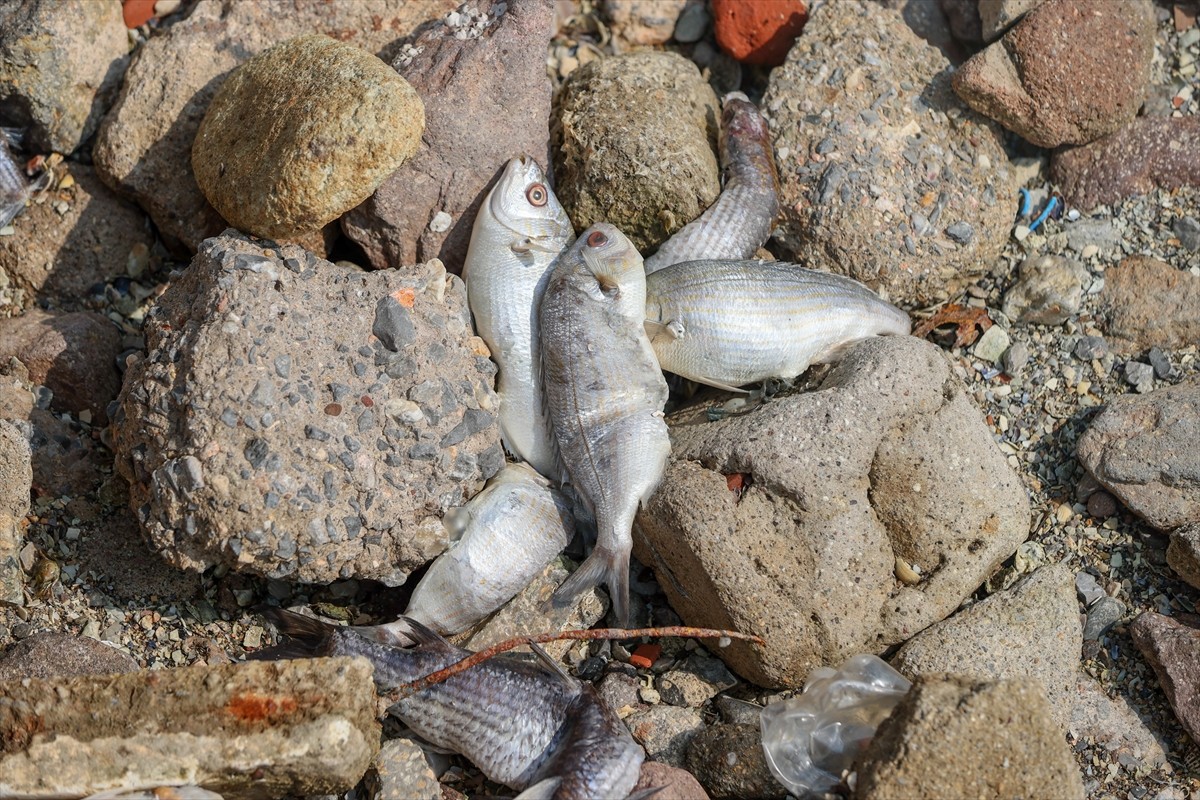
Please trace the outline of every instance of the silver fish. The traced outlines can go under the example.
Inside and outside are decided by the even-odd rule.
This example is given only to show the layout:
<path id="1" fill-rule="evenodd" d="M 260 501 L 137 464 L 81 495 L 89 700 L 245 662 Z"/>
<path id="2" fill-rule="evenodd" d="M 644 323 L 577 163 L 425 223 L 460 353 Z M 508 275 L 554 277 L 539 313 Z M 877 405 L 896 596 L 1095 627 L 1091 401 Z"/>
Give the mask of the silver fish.
<path id="1" fill-rule="evenodd" d="M 616 615 L 623 625 L 628 621 L 629 563 L 632 524 L 639 502 L 646 501 L 661 479 L 671 447 L 662 411 L 669 393 L 644 329 L 646 280 L 640 255 L 629 240 L 611 224 L 592 225 L 557 261 L 540 306 L 544 391 L 555 438 L 569 482 L 595 517 L 598 537 L 596 547 L 575 573 L 556 591 L 553 600 L 560 605 L 604 579 L 607 583 Z"/>
<path id="2" fill-rule="evenodd" d="M 10 147 L 8 133 L 0 131 L 0 227 L 6 226 L 25 206 L 34 188 L 27 179 L 13 157 Z"/>
<path id="3" fill-rule="evenodd" d="M 415 589 L 405 615 L 445 635 L 462 632 L 501 607 L 521 590 L 568 545 L 575 532 L 570 502 L 527 464 L 509 464 L 490 480 L 487 487 L 464 506 L 447 514 L 447 526 L 462 537 L 434 561 Z M 374 637 L 387 642 L 399 635 L 405 623 L 389 623 Z"/>
<path id="4" fill-rule="evenodd" d="M 645 271 L 649 274 L 678 262 L 702 259 L 749 259 L 767 241 L 780 208 L 778 178 L 768 126 L 755 105 L 738 91 L 724 97 L 721 123 L 720 146 L 724 186 L 717 200 L 695 220 L 686 225 L 660 246 L 657 252 L 645 260 Z"/>
<path id="5" fill-rule="evenodd" d="M 911 325 L 908 314 L 888 303 L 862 284 L 843 276 L 810 270 L 788 263 L 764 261 L 703 261 L 682 262 L 647 276 L 646 328 L 661 368 L 694 381 L 726 389 L 773 378 L 793 379 L 812 364 L 836 361 L 849 345 L 874 335 L 908 335 Z"/>
<path id="6" fill-rule="evenodd" d="M 556 477 L 557 465 L 545 420 L 540 383 L 536 302 L 544 287 L 553 261 L 574 237 L 570 221 L 548 185 L 542 170 L 532 158 L 521 156 L 511 160 L 481 206 L 475 220 L 463 272 L 477 333 L 486 342 L 498 366 L 497 392 L 500 402 L 499 418 L 503 442 L 510 453 L 547 477 Z"/>
<path id="7" fill-rule="evenodd" d="M 644 752 L 592 687 L 540 665 L 500 655 L 394 703 L 388 711 L 430 743 L 466 756 L 490 779 L 530 794 L 522 796 L 575 800 L 626 797 L 637 782 Z M 373 664 L 376 689 L 384 693 L 422 678 L 470 655 L 469 651 L 458 649 L 418 622 L 407 620 L 405 635 L 418 643 L 412 648 L 395 647 L 367 639 L 349 628 L 336 626 L 290 612 L 270 608 L 266 614 L 281 632 L 293 637 L 292 642 L 255 654 L 260 659 L 324 656 L 362 656 Z"/>

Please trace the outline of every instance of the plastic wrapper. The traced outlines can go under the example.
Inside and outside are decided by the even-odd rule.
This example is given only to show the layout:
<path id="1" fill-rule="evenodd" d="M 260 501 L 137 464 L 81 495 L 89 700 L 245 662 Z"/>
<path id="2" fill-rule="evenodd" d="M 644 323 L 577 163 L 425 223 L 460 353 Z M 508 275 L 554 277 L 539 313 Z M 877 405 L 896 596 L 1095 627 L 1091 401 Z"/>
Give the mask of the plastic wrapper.
<path id="1" fill-rule="evenodd" d="M 910 688 L 912 683 L 875 655 L 861 654 L 848 659 L 839 669 L 819 668 L 810 674 L 803 693 L 787 700 L 766 706 L 761 713 L 762 744 L 769 767 L 776 778 L 792 793 L 800 797 L 828 792 L 840 783 L 842 772 L 850 767 L 870 742 L 879 726 Z"/>
<path id="2" fill-rule="evenodd" d="M 6 226 L 24 207 L 29 197 L 30 191 L 29 183 L 15 159 L 10 148 L 10 140 L 15 138 L 15 133 L 5 129 L 0 131 L 0 227 Z"/>

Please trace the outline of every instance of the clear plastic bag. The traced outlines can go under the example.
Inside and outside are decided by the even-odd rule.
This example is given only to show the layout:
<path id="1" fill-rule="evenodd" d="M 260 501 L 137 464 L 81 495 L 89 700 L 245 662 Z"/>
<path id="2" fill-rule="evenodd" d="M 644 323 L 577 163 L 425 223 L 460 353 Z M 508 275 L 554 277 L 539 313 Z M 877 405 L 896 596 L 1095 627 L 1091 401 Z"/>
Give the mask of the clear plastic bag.
<path id="1" fill-rule="evenodd" d="M 873 737 L 877 728 L 911 687 L 911 682 L 875 655 L 861 654 L 848 659 L 839 669 L 819 668 L 811 673 L 802 694 L 765 707 L 760 714 L 763 750 L 772 773 L 790 792 L 800 797 L 828 792 L 840 783 L 843 771 L 851 766 Z"/>

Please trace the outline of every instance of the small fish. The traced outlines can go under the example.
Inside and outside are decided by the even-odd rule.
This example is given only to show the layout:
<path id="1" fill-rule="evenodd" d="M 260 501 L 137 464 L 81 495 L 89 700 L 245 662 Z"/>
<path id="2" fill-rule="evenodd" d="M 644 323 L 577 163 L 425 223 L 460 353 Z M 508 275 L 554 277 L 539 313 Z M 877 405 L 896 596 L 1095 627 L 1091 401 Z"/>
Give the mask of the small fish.
<path id="1" fill-rule="evenodd" d="M 696 219 L 679 230 L 645 261 L 645 271 L 649 274 L 678 262 L 703 259 L 750 259 L 769 237 L 780 208 L 778 178 L 768 126 L 755 105 L 738 91 L 723 98 L 720 146 L 724 186 L 717 200 Z"/>
<path id="2" fill-rule="evenodd" d="M 447 527 L 462 537 L 434 561 L 415 589 L 405 615 L 445 635 L 462 632 L 501 607 L 527 585 L 554 558 L 563 551 L 575 533 L 570 502 L 527 464 L 509 464 L 491 479 L 487 487 L 464 506 L 447 514 Z M 392 623 L 362 630 L 382 642 L 397 642 L 405 623 Z"/>
<path id="3" fill-rule="evenodd" d="M 25 207 L 33 188 L 14 159 L 10 148 L 9 133 L 0 132 L 0 227 L 6 227 L 19 212 Z"/>
<path id="4" fill-rule="evenodd" d="M 522 796 L 574 800 L 626 797 L 637 782 L 644 752 L 592 687 L 541 665 L 501 655 L 401 699 L 388 710 L 429 743 L 466 756 L 490 779 L 528 794 Z M 406 637 L 418 643 L 413 648 L 400 648 L 367 639 L 353 630 L 277 609 L 265 612 L 280 632 L 294 638 L 291 642 L 255 654 L 256 659 L 338 656 L 364 657 L 373 664 L 376 689 L 383 694 L 460 661 L 471 653 L 453 646 L 419 622 L 401 619 Z"/>
<path id="5" fill-rule="evenodd" d="M 763 261 L 703 261 L 682 262 L 647 276 L 646 328 L 662 369 L 700 383 L 726 389 L 775 378 L 790 380 L 805 371 L 811 364 L 835 362 L 852 343 L 877 335 L 906 335 L 912 326 L 906 313 L 888 303 L 860 283 L 842 276 L 806 269 L 790 263 Z"/>
<path id="6" fill-rule="evenodd" d="M 583 564 L 556 592 L 552 600 L 561 605 L 602 580 L 606 579 L 617 620 L 626 625 L 629 611 L 629 562 L 632 524 L 639 502 L 646 501 L 661 479 L 671 447 L 662 411 L 669 393 L 644 328 L 646 279 L 641 258 L 630 241 L 611 224 L 594 224 L 558 259 L 540 306 L 544 387 L 553 432 L 568 480 L 596 520 L 597 544 Z"/>
<path id="7" fill-rule="evenodd" d="M 497 392 L 500 402 L 499 418 L 503 442 L 510 453 L 547 477 L 557 477 L 557 464 L 545 419 L 539 372 L 539 342 L 536 307 L 553 262 L 572 240 L 573 230 L 569 218 L 551 190 L 539 165 L 527 155 L 510 160 L 499 180 L 483 201 L 475 220 L 463 272 L 478 335 L 485 341 L 498 365 Z"/>

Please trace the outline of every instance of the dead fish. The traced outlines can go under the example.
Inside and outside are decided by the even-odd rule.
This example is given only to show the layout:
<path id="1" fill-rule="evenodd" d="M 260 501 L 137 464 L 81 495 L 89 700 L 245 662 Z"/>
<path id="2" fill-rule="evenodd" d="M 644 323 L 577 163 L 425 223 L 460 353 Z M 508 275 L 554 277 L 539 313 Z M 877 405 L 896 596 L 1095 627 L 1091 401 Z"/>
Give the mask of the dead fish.
<path id="1" fill-rule="evenodd" d="M 443 634 L 460 633 L 500 608 L 528 584 L 553 559 L 563 551 L 575 533 L 570 501 L 526 464 L 509 464 L 491 479 L 487 487 L 464 506 L 447 514 L 447 527 L 462 537 L 434 561 L 413 593 L 405 615 Z M 395 642 L 404 626 L 403 622 L 379 626 L 371 635 L 383 642 Z"/>
<path id="2" fill-rule="evenodd" d="M 0 227 L 5 227 L 25 206 L 33 190 L 32 186 L 15 160 L 10 148 L 9 134 L 0 131 Z"/>
<path id="3" fill-rule="evenodd" d="M 607 583 L 616 616 L 622 625 L 627 624 L 631 530 L 638 503 L 646 501 L 661 479 L 671 447 L 662 411 L 669 392 L 644 329 L 646 279 L 640 255 L 626 237 L 612 225 L 600 223 L 589 228 L 557 261 L 540 306 L 543 376 L 546 402 L 562 465 L 573 487 L 596 520 L 597 545 L 576 572 L 557 590 L 552 600 L 561 605 L 604 579 Z"/>
<path id="4" fill-rule="evenodd" d="M 852 343 L 877 335 L 905 335 L 912 329 L 908 315 L 852 279 L 783 262 L 703 260 L 679 263 L 647 276 L 646 329 L 662 369 L 723 390 L 772 378 L 792 379 L 813 364 L 836 361 Z"/>
<path id="5" fill-rule="evenodd" d="M 718 199 L 696 219 L 679 230 L 645 261 L 645 271 L 649 274 L 678 262 L 702 259 L 750 259 L 767 240 L 780 207 L 778 179 L 769 129 L 758 109 L 739 91 L 724 97 L 721 123 L 720 146 L 724 185 Z"/>
<path id="6" fill-rule="evenodd" d="M 395 702 L 388 711 L 430 743 L 466 756 L 490 779 L 518 790 L 529 791 L 521 797 L 566 800 L 626 797 L 637 782 L 644 752 L 591 686 L 544 666 L 501 655 Z M 373 664 L 376 689 L 384 694 L 470 656 L 470 652 L 453 646 L 417 621 L 403 619 L 405 636 L 418 643 L 412 648 L 400 648 L 367 639 L 355 631 L 282 610 L 268 608 L 267 617 L 294 641 L 255 654 L 256 659 L 338 656 L 362 656 Z"/>
<path id="7" fill-rule="evenodd" d="M 570 220 L 551 190 L 539 165 L 527 155 L 512 159 L 483 202 L 476 217 L 463 272 L 477 333 L 486 342 L 499 368 L 496 390 L 500 401 L 499 417 L 503 442 L 511 454 L 547 477 L 556 477 L 557 463 L 545 420 L 540 382 L 536 301 L 540 297 L 554 259 L 564 250 L 574 236 Z"/>

